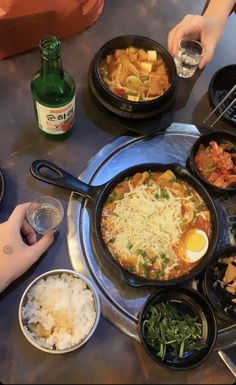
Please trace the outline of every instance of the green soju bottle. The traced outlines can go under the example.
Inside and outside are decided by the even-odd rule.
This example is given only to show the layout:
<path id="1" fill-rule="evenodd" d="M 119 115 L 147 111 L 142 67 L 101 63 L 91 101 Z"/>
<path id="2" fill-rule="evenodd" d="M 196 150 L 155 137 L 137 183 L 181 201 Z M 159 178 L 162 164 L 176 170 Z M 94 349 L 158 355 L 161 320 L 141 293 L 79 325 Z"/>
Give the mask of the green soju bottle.
<path id="1" fill-rule="evenodd" d="M 31 82 L 31 88 L 38 129 L 49 139 L 62 140 L 67 138 L 70 134 L 74 125 L 75 115 L 75 86 L 73 78 L 63 70 L 61 59 L 61 43 L 56 37 L 48 35 L 42 38 L 40 42 L 41 62 L 41 68 L 34 76 Z"/>

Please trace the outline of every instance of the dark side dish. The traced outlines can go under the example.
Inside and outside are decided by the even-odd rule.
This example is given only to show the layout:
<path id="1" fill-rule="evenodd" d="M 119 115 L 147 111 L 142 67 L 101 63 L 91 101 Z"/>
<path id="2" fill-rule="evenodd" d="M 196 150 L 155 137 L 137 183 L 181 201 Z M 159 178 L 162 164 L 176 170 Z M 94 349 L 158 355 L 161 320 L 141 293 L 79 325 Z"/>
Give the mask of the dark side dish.
<path id="1" fill-rule="evenodd" d="M 142 332 L 147 344 L 150 346 L 157 356 L 164 360 L 167 353 L 170 353 L 173 357 L 184 358 L 189 351 L 200 350 L 207 346 L 203 339 L 203 327 L 201 322 L 199 322 L 198 318 L 183 312 L 170 302 L 161 302 L 161 303 L 149 305 L 147 309 L 145 319 L 142 325 Z"/>
<path id="2" fill-rule="evenodd" d="M 218 302 L 217 302 L 221 307 L 223 314 L 228 316 L 234 318 L 236 317 L 236 254 L 234 255 L 224 256 L 219 258 L 212 267 L 211 271 L 213 284 L 213 289 Z"/>

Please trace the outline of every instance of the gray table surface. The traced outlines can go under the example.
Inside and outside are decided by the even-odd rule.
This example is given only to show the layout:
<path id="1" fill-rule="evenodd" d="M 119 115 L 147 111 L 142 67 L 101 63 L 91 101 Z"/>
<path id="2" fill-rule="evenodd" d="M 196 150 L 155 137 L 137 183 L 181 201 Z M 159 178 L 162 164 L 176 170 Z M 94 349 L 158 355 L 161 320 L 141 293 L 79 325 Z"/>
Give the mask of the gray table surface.
<path id="1" fill-rule="evenodd" d="M 87 165 L 91 157 L 118 136 L 124 134 L 123 126 L 99 110 L 92 100 L 88 90 L 87 78 L 88 68 L 94 54 L 105 42 L 113 37 L 124 34 L 139 34 L 153 38 L 166 47 L 168 31 L 187 13 L 200 13 L 205 1 L 182 0 L 106 0 L 104 9 L 101 16 L 95 24 L 82 33 L 63 39 L 62 44 L 64 68 L 74 76 L 77 91 L 76 108 L 76 125 L 72 136 L 65 142 L 51 142 L 38 133 L 35 125 L 30 88 L 30 80 L 41 64 L 38 49 L 0 61 L 0 119 L 1 141 L 0 166 L 4 173 L 6 184 L 6 193 L 0 209 L 0 221 L 6 220 L 16 204 L 31 200 L 41 195 L 52 195 L 61 200 L 66 211 L 71 192 L 36 181 L 29 172 L 32 161 L 41 158 L 47 159 L 61 166 L 74 175 L 80 175 Z M 41 383 L 164 383 L 232 384 L 236 379 L 215 351 L 200 367 L 186 372 L 175 372 L 155 364 L 144 351 L 140 343 L 124 334 L 102 316 L 97 329 L 91 340 L 81 349 L 66 355 L 54 356 L 39 351 L 30 345 L 21 332 L 18 324 L 17 315 L 19 300 L 25 288 L 36 276 L 51 269 L 72 267 L 68 253 L 65 216 L 58 238 L 55 243 L 39 262 L 22 277 L 12 284 L 0 297 L 0 381 L 5 384 L 24 383 L 30 384 Z M 213 60 L 202 72 L 190 79 L 179 79 L 174 121 L 201 126 L 203 118 L 211 111 L 207 93 L 210 80 L 217 69 L 236 62 L 236 41 L 235 37 L 236 17 L 233 13 L 229 19 L 222 38 L 217 47 Z M 214 128 L 235 130 L 235 128 L 220 120 Z"/>

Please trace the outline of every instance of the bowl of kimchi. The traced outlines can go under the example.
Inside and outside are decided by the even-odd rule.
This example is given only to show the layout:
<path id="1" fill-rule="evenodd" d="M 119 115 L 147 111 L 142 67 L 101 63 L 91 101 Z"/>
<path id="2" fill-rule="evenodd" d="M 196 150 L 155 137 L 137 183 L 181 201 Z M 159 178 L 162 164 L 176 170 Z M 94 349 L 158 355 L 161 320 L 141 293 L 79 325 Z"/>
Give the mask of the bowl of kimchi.
<path id="1" fill-rule="evenodd" d="M 109 41 L 102 46 L 95 55 L 91 63 L 89 71 L 89 87 L 93 95 L 100 105 L 111 112 L 121 117 L 135 119 L 152 117 L 156 115 L 160 115 L 172 109 L 174 105 L 176 89 L 176 68 L 173 58 L 165 48 L 157 42 L 149 38 L 135 35 L 126 35 L 124 36 L 119 36 Z"/>
<path id="2" fill-rule="evenodd" d="M 198 179 L 212 192 L 217 194 L 228 193 L 236 193 L 236 135 L 230 132 L 224 131 L 215 131 L 202 134 L 195 142 L 192 147 L 187 161 L 187 165 Z"/>

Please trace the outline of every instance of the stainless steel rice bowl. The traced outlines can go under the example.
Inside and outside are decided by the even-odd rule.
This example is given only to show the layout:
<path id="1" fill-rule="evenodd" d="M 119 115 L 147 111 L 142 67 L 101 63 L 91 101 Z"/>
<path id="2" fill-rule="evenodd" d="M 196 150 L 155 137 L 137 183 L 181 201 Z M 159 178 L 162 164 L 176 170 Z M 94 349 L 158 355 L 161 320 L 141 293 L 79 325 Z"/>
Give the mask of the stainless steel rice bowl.
<path id="1" fill-rule="evenodd" d="M 100 300 L 95 288 L 88 278 L 81 274 L 72 270 L 64 269 L 57 269 L 45 273 L 34 279 L 24 292 L 20 301 L 18 314 L 20 326 L 23 333 L 27 340 L 35 347 L 45 352 L 57 354 L 70 352 L 78 348 L 88 341 L 93 334 L 99 321 L 100 315 Z"/>

